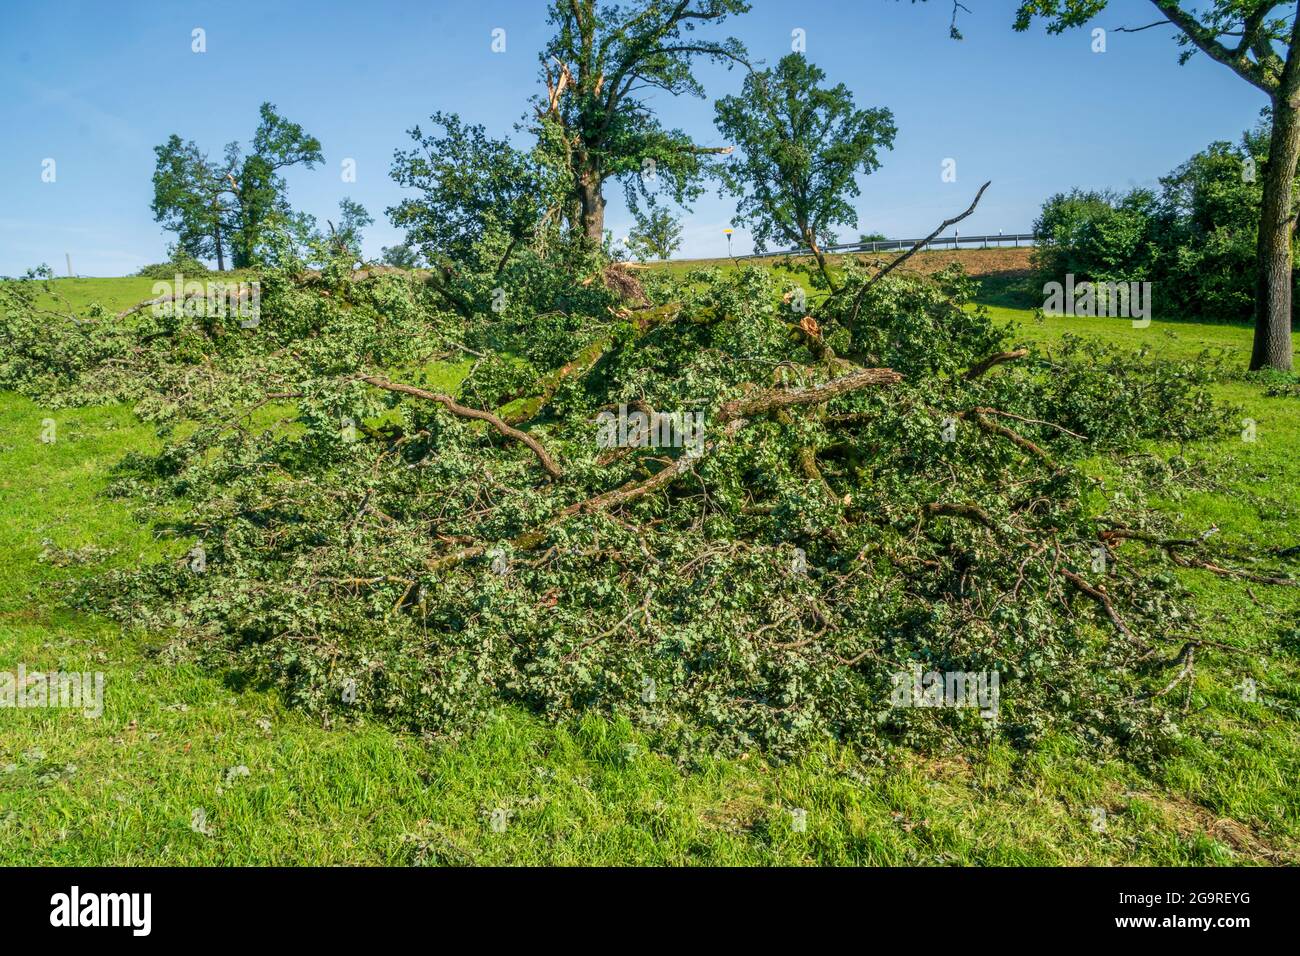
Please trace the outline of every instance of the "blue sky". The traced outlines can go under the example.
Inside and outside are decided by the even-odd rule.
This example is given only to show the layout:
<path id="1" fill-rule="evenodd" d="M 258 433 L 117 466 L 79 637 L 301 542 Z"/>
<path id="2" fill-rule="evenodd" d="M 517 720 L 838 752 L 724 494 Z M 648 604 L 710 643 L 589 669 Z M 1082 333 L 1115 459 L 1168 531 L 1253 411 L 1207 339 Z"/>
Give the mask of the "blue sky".
<path id="1" fill-rule="evenodd" d="M 513 130 L 537 84 L 537 53 L 548 36 L 545 0 L 313 2 L 65 2 L 47 0 L 6 9 L 0 45 L 0 274 L 13 275 L 44 261 L 63 274 L 67 252 L 79 275 L 121 275 L 163 258 L 170 237 L 151 217 L 153 147 L 174 131 L 217 156 L 225 142 L 251 140 L 259 103 L 267 99 L 321 140 L 326 162 L 288 173 L 290 203 L 321 218 L 334 218 L 345 195 L 364 203 L 377 222 L 365 232 L 367 255 L 402 238 L 383 213 L 403 196 L 388 175 L 394 149 L 408 145 L 406 130 L 436 110 L 453 111 L 497 134 L 526 139 Z M 880 171 L 862 180 L 859 229 L 901 238 L 918 236 L 965 207 L 985 178 L 994 181 L 976 213 L 960 227 L 967 234 L 1026 231 L 1045 197 L 1074 186 L 1123 188 L 1148 185 L 1215 139 L 1235 140 L 1257 121 L 1264 96 L 1203 55 L 1180 67 L 1170 26 L 1125 35 L 1112 28 L 1159 20 L 1148 0 L 1117 0 L 1093 25 L 1108 29 L 1106 53 L 1094 53 L 1087 29 L 1050 37 L 1040 23 L 1023 35 L 1010 30 L 1015 0 L 965 0 L 962 43 L 947 38 L 950 3 L 879 0 L 756 0 L 753 11 L 725 28 L 746 43 L 753 58 L 773 63 L 790 50 L 792 29 L 805 30 L 808 57 L 853 91 L 859 106 L 889 106 L 900 132 Z M 712 101 L 741 87 L 740 72 L 702 66 L 706 100 L 655 97 L 652 104 L 668 122 L 716 146 Z M 712 188 L 684 217 L 686 256 L 725 255 L 731 205 Z M 615 185 L 606 225 L 621 236 L 630 223 Z M 206 30 L 207 53 L 191 52 L 193 29 Z M 506 52 L 491 52 L 492 30 L 506 30 Z M 942 182 L 941 163 L 957 160 L 957 182 Z M 342 182 L 343 160 L 356 160 L 357 182 Z M 42 162 L 55 159 L 56 181 L 42 182 Z M 735 252 L 749 251 L 748 236 L 737 229 Z"/>

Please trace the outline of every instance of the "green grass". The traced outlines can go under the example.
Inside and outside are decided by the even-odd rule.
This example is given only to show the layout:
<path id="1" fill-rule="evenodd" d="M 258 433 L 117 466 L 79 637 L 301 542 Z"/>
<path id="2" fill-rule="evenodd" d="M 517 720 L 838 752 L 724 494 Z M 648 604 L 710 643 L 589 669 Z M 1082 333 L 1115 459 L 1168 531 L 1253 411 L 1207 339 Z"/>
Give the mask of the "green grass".
<path id="1" fill-rule="evenodd" d="M 56 278 L 49 281 L 49 291 L 42 291 L 35 302 L 38 307 L 64 312 L 65 307 L 81 312 L 94 303 L 100 304 L 107 310 L 114 313 L 125 310 L 141 302 L 155 297 L 155 283 L 165 283 L 169 292 L 174 287 L 173 279 L 161 280 L 147 277 L 132 276 L 106 278 L 96 277 L 74 278 Z M 249 274 L 245 271 L 228 271 L 223 273 L 215 272 L 186 276 L 191 281 L 239 281 Z"/>
<path id="2" fill-rule="evenodd" d="M 1225 357 L 1230 368 L 1245 370 L 1250 359 L 1253 328 L 1239 324 L 1190 322 L 1185 320 L 1153 318 L 1147 328 L 1134 328 L 1131 320 L 1112 318 L 1087 318 L 1072 316 L 1046 316 L 1037 321 L 1031 311 L 1000 306 L 989 306 L 990 312 L 996 320 L 1014 323 L 1023 337 L 1050 346 L 1059 342 L 1067 334 L 1086 336 L 1117 346 L 1148 349 L 1153 356 L 1174 359 L 1192 359 L 1207 350 Z M 1293 335 L 1293 340 L 1300 340 L 1300 336 Z"/>
<path id="3" fill-rule="evenodd" d="M 125 451 L 150 447 L 153 435 L 123 408 L 47 410 L 13 394 L 0 397 L 0 667 L 104 671 L 106 710 L 98 720 L 69 711 L 0 709 L 0 864 L 935 864 L 1204 864 L 1300 862 L 1300 744 L 1295 651 L 1278 650 L 1278 633 L 1300 624 L 1297 592 L 1243 586 L 1203 572 L 1185 572 L 1213 639 L 1250 650 L 1248 655 L 1207 652 L 1197 669 L 1195 722 L 1216 734 L 1207 743 L 1189 739 L 1176 758 L 1146 772 L 1056 739 L 1024 754 L 1005 747 L 867 767 L 829 745 L 796 763 L 773 767 L 759 758 L 713 761 L 687 770 L 649 752 L 626 724 L 595 718 L 555 728 L 537 716 L 509 708 L 463 738 L 433 740 L 371 724 L 321 726 L 285 708 L 275 696 L 169 658 L 164 640 L 59 607 L 56 584 L 103 561 L 125 565 L 163 553 L 126 502 L 103 497 L 110 467 Z M 1243 378 L 1218 388 L 1259 423 L 1256 443 L 1227 439 L 1184 451 L 1208 467 L 1229 492 L 1197 492 L 1159 503 L 1194 530 L 1216 524 L 1230 542 L 1296 544 L 1300 534 L 1300 402 L 1262 397 L 1259 385 Z M 1148 342 L 1172 355 L 1196 354 L 1205 343 L 1246 354 L 1249 329 L 1163 322 L 1141 331 L 1115 320 L 1051 319 L 1040 325 L 1026 312 L 1004 311 L 1029 336 L 1050 343 L 1067 329 L 1132 345 Z M 94 294 L 122 309 L 143 297 L 132 280 L 107 280 Z M 1262 703 L 1246 704 L 1234 687 L 1247 675 L 1258 680 Z M 451 389 L 464 369 L 431 371 Z M 806 833 L 792 828 L 794 808 L 807 810 Z M 46 418 L 55 420 L 55 442 L 39 440 Z M 1107 811 L 1105 831 L 1093 830 L 1095 807 Z M 491 826 L 495 809 L 507 813 L 503 832 Z M 196 808 L 204 813 L 203 833 L 192 827 Z"/>
<path id="4" fill-rule="evenodd" d="M 69 306 L 79 311 L 84 310 L 93 303 L 98 303 L 108 310 L 114 312 L 122 311 L 138 303 L 154 297 L 153 286 L 158 280 L 142 277 L 124 277 L 120 278 L 69 278 L 55 279 L 50 282 L 50 292 L 41 294 L 36 302 L 39 307 L 60 310 L 64 302 Z"/>

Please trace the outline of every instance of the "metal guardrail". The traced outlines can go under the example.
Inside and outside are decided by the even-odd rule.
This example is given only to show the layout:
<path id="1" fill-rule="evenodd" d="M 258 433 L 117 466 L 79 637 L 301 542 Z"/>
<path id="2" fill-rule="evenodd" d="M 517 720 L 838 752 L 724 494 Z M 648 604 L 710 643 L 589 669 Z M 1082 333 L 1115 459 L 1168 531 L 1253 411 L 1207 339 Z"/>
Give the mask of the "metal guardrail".
<path id="1" fill-rule="evenodd" d="M 1005 234 L 1000 233 L 995 235 L 982 235 L 968 236 L 956 235 L 936 238 L 923 245 L 924 250 L 961 247 L 1000 248 L 1009 244 L 1014 247 L 1036 245 L 1033 233 Z M 895 239 L 830 245 L 823 247 L 823 251 L 829 253 L 898 251 L 909 249 L 918 243 L 920 239 Z M 743 259 L 789 255 L 809 255 L 809 250 L 805 248 L 750 254 L 734 258 Z"/>

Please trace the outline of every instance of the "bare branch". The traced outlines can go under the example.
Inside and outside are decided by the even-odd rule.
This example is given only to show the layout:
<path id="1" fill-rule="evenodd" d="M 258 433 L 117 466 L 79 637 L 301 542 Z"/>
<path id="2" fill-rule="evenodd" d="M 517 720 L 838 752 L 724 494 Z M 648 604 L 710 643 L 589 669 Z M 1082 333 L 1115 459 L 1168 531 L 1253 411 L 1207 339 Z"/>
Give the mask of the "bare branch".
<path id="1" fill-rule="evenodd" d="M 379 388 L 397 393 L 405 394 L 440 403 L 454 414 L 460 417 L 484 421 L 490 424 L 501 434 L 524 444 L 532 450 L 547 473 L 557 479 L 563 476 L 563 471 L 544 447 L 536 438 L 507 424 L 493 413 L 460 405 L 448 395 L 429 391 L 405 384 L 392 382 L 376 376 L 361 376 L 360 380 Z"/>
<path id="2" fill-rule="evenodd" d="M 973 213 L 986 189 L 991 185 L 991 181 L 986 181 L 980 188 L 970 206 L 962 213 L 941 223 L 931 234 L 920 240 L 907 251 L 865 282 L 855 297 L 850 323 L 856 321 L 866 291 L 938 236 L 947 228 L 963 220 Z"/>
<path id="3" fill-rule="evenodd" d="M 1107 614 L 1118 630 L 1135 643 L 1141 644 L 1117 612 L 1109 596 L 1099 587 L 1093 586 L 1078 574 L 1068 569 L 1062 568 L 1062 575 L 1082 592 L 1103 606 Z"/>
<path id="4" fill-rule="evenodd" d="M 1154 27 L 1164 25 L 1173 25 L 1170 20 L 1166 19 L 1139 27 L 1132 28 L 1128 27 L 1123 27 L 1113 28 L 1112 32 L 1120 33 L 1124 32 L 1131 33 L 1141 32 Z"/>

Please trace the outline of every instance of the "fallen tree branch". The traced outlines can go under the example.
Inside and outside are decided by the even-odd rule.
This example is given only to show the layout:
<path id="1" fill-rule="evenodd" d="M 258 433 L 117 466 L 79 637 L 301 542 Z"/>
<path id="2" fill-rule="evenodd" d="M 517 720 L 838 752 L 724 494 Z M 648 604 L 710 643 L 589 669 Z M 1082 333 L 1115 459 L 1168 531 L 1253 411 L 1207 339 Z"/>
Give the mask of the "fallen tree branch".
<path id="1" fill-rule="evenodd" d="M 828 499 L 836 503 L 840 503 L 840 497 L 830 485 L 821 471 L 817 463 L 816 450 L 810 445 L 801 445 L 797 452 L 797 460 L 800 470 L 805 477 L 814 482 Z M 793 417 L 788 411 L 783 409 L 777 415 L 778 420 L 781 424 L 793 427 L 795 423 Z"/>
<path id="2" fill-rule="evenodd" d="M 727 424 L 719 438 L 706 444 L 701 454 L 695 456 L 683 454 L 651 477 L 640 481 L 630 481 L 608 492 L 568 505 L 540 528 L 524 532 L 510 541 L 511 548 L 520 551 L 528 551 L 541 547 L 546 539 L 545 530 L 552 525 L 579 514 L 590 514 L 608 511 L 618 506 L 638 499 L 668 485 L 683 475 L 691 472 L 702 458 L 717 447 L 722 440 L 729 439 L 748 423 L 743 419 L 736 419 Z M 487 553 L 490 544 L 477 544 L 429 561 L 427 565 L 432 572 L 452 567 Z"/>
<path id="3" fill-rule="evenodd" d="M 557 371 L 550 373 L 543 378 L 541 394 L 530 397 L 525 406 L 509 419 L 510 424 L 519 424 L 534 419 L 549 403 L 560 386 L 569 378 L 579 378 L 591 370 L 601 359 L 612 342 L 610 338 L 604 338 L 590 344 Z"/>
<path id="4" fill-rule="evenodd" d="M 1178 553 L 1178 548 L 1200 548 L 1207 538 L 1165 539 L 1150 533 L 1124 527 L 1116 527 L 1103 530 L 1100 535 L 1103 541 L 1116 540 L 1131 540 L 1140 541 L 1163 549 L 1171 561 L 1181 567 L 1202 569 L 1221 576 L 1276 586 L 1289 587 L 1300 587 L 1300 580 L 1261 574 L 1240 569 L 1224 567 L 1199 557 L 1188 556 Z"/>
<path id="5" fill-rule="evenodd" d="M 733 437 L 748 422 L 744 419 L 738 418 L 730 420 L 723 429 L 721 437 L 706 445 L 703 453 L 696 455 L 683 454 L 649 478 L 639 481 L 629 482 L 613 490 L 568 506 L 561 513 L 561 517 L 568 517 L 581 513 L 591 513 L 605 511 L 640 498 L 673 482 L 679 477 L 693 470 L 705 454 L 715 449 L 721 441 Z"/>
<path id="6" fill-rule="evenodd" d="M 965 380 L 972 381 L 981 377 L 995 366 L 1021 358 L 1029 354 L 1028 349 L 1019 349 L 994 354 L 978 362 L 965 372 L 963 376 Z"/>
<path id="7" fill-rule="evenodd" d="M 1116 540 L 1135 540 L 1157 545 L 1167 549 L 1177 547 L 1188 547 L 1198 545 L 1201 540 L 1196 538 L 1180 539 L 1163 539 L 1154 534 L 1122 526 L 1112 527 L 1100 531 L 1100 536 L 1103 541 Z"/>
<path id="8" fill-rule="evenodd" d="M 566 663 L 570 663 L 580 655 L 583 650 L 611 636 L 624 626 L 639 613 L 649 622 L 650 612 L 650 606 L 656 590 L 655 586 L 651 584 L 639 605 L 635 605 L 620 621 L 600 634 L 584 642 L 567 655 L 565 659 Z"/>
<path id="9" fill-rule="evenodd" d="M 118 312 L 114 318 L 121 320 L 152 306 L 174 302 L 174 294 L 169 294 L 143 301 L 125 310 Z M 200 292 L 192 292 L 182 297 L 181 308 L 187 302 L 193 299 L 206 299 L 206 293 Z"/>
<path id="10" fill-rule="evenodd" d="M 1161 690 L 1151 696 L 1160 697 L 1169 693 L 1180 683 L 1191 675 L 1194 667 L 1196 642 L 1187 642 L 1183 647 L 1178 656 L 1170 663 L 1173 665 L 1182 664 L 1182 668 L 1170 683 Z"/>
<path id="11" fill-rule="evenodd" d="M 683 454 L 649 478 L 628 482 L 617 488 L 567 506 L 540 528 L 516 536 L 510 543 L 515 550 L 534 550 L 546 541 L 545 528 L 575 515 L 604 512 L 636 500 L 669 485 L 680 477 L 691 472 L 706 457 L 748 424 L 748 416 L 787 407 L 819 403 L 854 390 L 875 385 L 891 385 L 901 381 L 903 376 L 890 369 L 863 369 L 823 385 L 797 390 L 767 390 L 726 403 L 717 412 L 715 420 L 723 426 L 720 435 L 706 443 L 698 455 Z M 488 551 L 489 544 L 478 544 L 429 561 L 429 570 L 439 571 L 483 555 Z M 416 389 L 413 393 L 438 400 L 433 394 Z M 395 389 L 411 393 L 411 386 L 402 386 Z"/>
<path id="12" fill-rule="evenodd" d="M 1202 559 L 1181 556 L 1169 551 L 1169 557 L 1174 563 L 1184 567 L 1191 567 L 1206 570 L 1221 576 L 1251 581 L 1256 583 L 1287 587 L 1300 587 L 1300 580 L 1258 574 L 1243 570 L 1223 567 Z"/>
<path id="13" fill-rule="evenodd" d="M 1090 584 L 1081 576 L 1065 567 L 1060 570 L 1065 578 L 1073 584 L 1082 592 L 1103 606 L 1108 616 L 1118 630 L 1145 650 L 1146 649 L 1127 626 L 1116 610 L 1109 596 L 1101 589 Z"/>
<path id="14" fill-rule="evenodd" d="M 720 438 L 706 444 L 702 453 L 696 456 L 682 455 L 656 474 L 639 482 L 631 482 L 619 488 L 583 502 L 571 505 L 561 513 L 566 516 L 584 512 L 602 511 L 638 498 L 668 484 L 681 475 L 693 470 L 697 462 L 724 440 L 731 438 L 755 415 L 796 406 L 819 404 L 839 395 L 874 385 L 891 385 L 902 381 L 902 376 L 891 369 L 864 369 L 821 385 L 798 390 L 770 389 L 725 403 L 719 409 L 714 418 L 724 426 Z"/>
<path id="15" fill-rule="evenodd" d="M 803 317 L 799 322 L 787 322 L 793 337 L 805 343 L 816 359 L 825 362 L 833 362 L 836 358 L 835 352 L 823 337 L 819 325 L 812 316 L 808 315 Z"/>
<path id="16" fill-rule="evenodd" d="M 1013 413 L 990 407 L 977 407 L 970 410 L 979 414 L 1006 417 L 1028 424 L 1032 424 L 1055 429 L 1060 432 L 1074 438 L 1085 441 L 1087 437 L 1053 422 L 1029 418 Z"/>
<path id="17" fill-rule="evenodd" d="M 1041 459 L 1045 464 L 1054 469 L 1058 467 L 1050 455 L 1034 442 L 1008 427 L 992 421 L 983 414 L 980 410 L 976 409 L 969 412 L 958 413 L 958 417 L 964 418 L 970 417 L 981 430 L 1004 437 L 1017 446 Z"/>
<path id="18" fill-rule="evenodd" d="M 947 516 L 960 517 L 975 521 L 993 530 L 998 530 L 997 522 L 983 509 L 976 505 L 968 503 L 942 502 L 933 502 L 926 505 L 923 510 L 923 517 L 936 516 Z"/>
<path id="19" fill-rule="evenodd" d="M 460 417 L 484 421 L 490 424 L 502 435 L 523 443 L 532 450 L 547 473 L 557 479 L 563 476 L 563 471 L 553 458 L 536 438 L 510 426 L 499 417 L 490 412 L 461 405 L 448 395 L 429 391 L 405 384 L 392 382 L 376 376 L 361 376 L 360 380 L 378 388 L 440 403 L 452 413 Z"/>
<path id="20" fill-rule="evenodd" d="M 766 390 L 727 402 L 720 407 L 717 414 L 718 421 L 724 423 L 740 418 L 746 418 L 772 411 L 790 407 L 821 403 L 840 395 L 866 387 L 878 385 L 893 385 L 902 381 L 902 375 L 889 368 L 866 368 L 841 377 L 824 384 L 801 389 L 776 389 Z"/>

